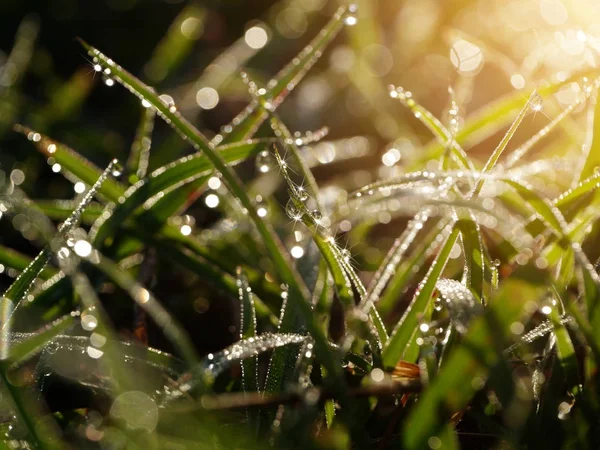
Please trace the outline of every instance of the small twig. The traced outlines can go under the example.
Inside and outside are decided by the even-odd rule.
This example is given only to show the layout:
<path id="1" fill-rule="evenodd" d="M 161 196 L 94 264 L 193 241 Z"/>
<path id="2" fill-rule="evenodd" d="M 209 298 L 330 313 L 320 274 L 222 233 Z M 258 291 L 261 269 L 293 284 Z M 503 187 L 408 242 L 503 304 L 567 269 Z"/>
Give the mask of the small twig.
<path id="1" fill-rule="evenodd" d="M 215 395 L 205 395 L 200 398 L 200 407 L 206 410 L 226 410 L 253 407 L 263 407 L 276 406 L 282 404 L 297 404 L 305 402 L 316 404 L 335 397 L 335 392 L 331 390 L 325 390 L 317 388 L 312 388 L 305 390 L 293 391 L 272 395 L 264 395 L 260 393 L 230 393 Z M 400 394 L 419 392 L 422 386 L 420 380 L 407 380 L 397 380 L 375 384 L 349 390 L 348 395 L 355 398 L 376 397 L 387 397 Z"/>

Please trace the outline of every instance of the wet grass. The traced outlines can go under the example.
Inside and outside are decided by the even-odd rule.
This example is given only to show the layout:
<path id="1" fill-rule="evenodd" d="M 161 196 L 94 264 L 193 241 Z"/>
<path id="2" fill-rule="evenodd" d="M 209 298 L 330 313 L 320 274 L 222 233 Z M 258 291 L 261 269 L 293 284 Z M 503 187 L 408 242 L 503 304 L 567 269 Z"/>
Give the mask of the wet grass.
<path id="1" fill-rule="evenodd" d="M 600 72 L 592 69 L 508 94 L 465 116 L 451 89 L 446 117 L 437 118 L 409 91 L 391 85 L 375 120 L 385 120 L 397 99 L 414 121 L 430 133 L 431 142 L 392 162 L 394 169 L 366 184 L 358 170 L 325 187 L 315 173 L 325 165 L 362 158 L 343 141 L 328 140 L 327 129 L 296 134 L 277 110 L 338 37 L 348 30 L 352 45 L 362 46 L 354 28 L 360 16 L 354 5 L 339 8 L 305 48 L 264 85 L 245 72 L 240 74 L 249 99 L 246 108 L 212 137 L 187 120 L 171 96 L 157 91 L 91 44 L 81 40 L 94 74 L 103 78 L 102 90 L 119 84 L 139 101 L 140 122 L 129 152 L 103 169 L 46 132 L 51 111 L 12 124 L 13 131 L 75 187 L 74 200 L 29 199 L 23 171 L 2 172 L 0 213 L 41 252 L 32 258 L 1 241 L 0 266 L 12 279 L 0 305 L 0 369 L 3 448 L 410 448 L 597 448 L 600 289 L 594 246 L 598 235 L 597 106 Z M 211 353 L 199 352 L 180 303 L 197 312 L 226 298 L 236 311 L 234 343 Z M 177 31 L 205 20 L 202 8 L 184 8 L 148 63 L 157 84 L 175 70 L 191 49 Z M 516 139 L 526 119 L 540 112 L 558 90 L 577 83 L 578 97 L 528 138 Z M 160 119 L 193 151 L 156 168 L 152 135 Z M 587 134 L 589 151 L 564 155 L 562 162 L 576 168 L 561 180 L 552 149 L 553 138 L 569 119 L 578 128 L 569 145 L 580 148 L 579 136 Z M 10 89 L 17 91 L 33 47 L 35 28 L 26 21 L 17 40 Z M 203 287 L 200 299 L 188 284 L 158 292 L 164 267 L 183 272 Z M 371 259 L 366 245 L 384 224 L 395 237 Z M 63 88 L 74 101 L 83 101 L 91 86 L 69 80 Z M 218 212 L 215 219 L 198 224 L 190 209 L 196 204 Z M 483 159 L 470 148 L 488 140 L 495 142 Z M 160 351 L 149 344 L 149 328 L 165 338 Z M 364 93 L 366 75 L 357 70 L 351 81 Z M 386 91 L 373 83 L 372 92 Z M 527 158 L 535 146 L 536 160 Z M 51 398 L 57 390 L 66 398 Z"/>

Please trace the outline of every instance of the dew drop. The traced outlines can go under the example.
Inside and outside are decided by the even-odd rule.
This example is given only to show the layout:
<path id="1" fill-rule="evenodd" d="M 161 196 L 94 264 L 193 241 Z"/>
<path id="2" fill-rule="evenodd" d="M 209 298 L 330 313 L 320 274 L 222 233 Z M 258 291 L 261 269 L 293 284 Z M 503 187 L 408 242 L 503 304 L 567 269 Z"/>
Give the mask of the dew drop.
<path id="1" fill-rule="evenodd" d="M 350 14 L 346 16 L 344 20 L 345 25 L 349 26 L 353 26 L 357 24 L 357 19 L 355 15 Z"/>
<path id="2" fill-rule="evenodd" d="M 257 170 L 261 173 L 267 173 L 275 166 L 275 161 L 273 157 L 269 151 L 263 150 L 257 155 L 256 160 L 256 164 Z"/>
<path id="3" fill-rule="evenodd" d="M 286 207 L 286 213 L 290 219 L 294 220 L 295 221 L 300 221 L 302 218 L 303 214 L 299 208 L 297 208 L 293 201 L 293 200 L 290 199 L 287 204 Z"/>
<path id="4" fill-rule="evenodd" d="M 116 160 L 114 160 L 113 163 L 113 167 L 111 172 L 112 176 L 117 177 L 118 177 L 122 174 L 123 170 L 123 166 Z"/>
<path id="5" fill-rule="evenodd" d="M 82 239 L 83 240 L 78 240 L 74 245 L 74 249 L 75 253 L 81 257 L 89 257 L 92 252 L 92 248 L 91 244 L 87 241 Z"/>
<path id="6" fill-rule="evenodd" d="M 355 4 L 350 4 L 348 7 L 348 12 L 344 19 L 344 24 L 348 26 L 353 26 L 357 24 L 358 20 L 356 14 L 358 10 L 358 6 Z"/>
<path id="7" fill-rule="evenodd" d="M 293 246 L 290 251 L 292 257 L 296 259 L 302 258 L 305 252 L 304 250 L 301 246 L 297 245 Z"/>
<path id="8" fill-rule="evenodd" d="M 107 76 L 103 76 L 103 79 L 106 86 L 110 87 L 114 86 L 115 82 L 113 79 Z"/>
<path id="9" fill-rule="evenodd" d="M 219 204 L 220 201 L 218 196 L 214 194 L 210 194 L 206 196 L 205 200 L 205 204 L 210 208 L 216 208 Z"/>
<path id="10" fill-rule="evenodd" d="M 540 94 L 537 93 L 531 98 L 530 103 L 530 109 L 534 112 L 538 112 L 542 110 L 543 108 L 543 100 Z"/>
<path id="11" fill-rule="evenodd" d="M 297 191 L 299 199 L 304 202 L 308 200 L 309 196 L 307 191 L 306 190 L 303 186 L 299 186 L 298 188 L 297 186 Z"/>

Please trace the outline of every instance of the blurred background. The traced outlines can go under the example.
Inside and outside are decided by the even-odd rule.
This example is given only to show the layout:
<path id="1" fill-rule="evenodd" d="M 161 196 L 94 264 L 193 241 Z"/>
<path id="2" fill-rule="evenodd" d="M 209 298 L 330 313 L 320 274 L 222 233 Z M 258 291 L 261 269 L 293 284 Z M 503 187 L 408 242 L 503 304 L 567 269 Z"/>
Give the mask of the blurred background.
<path id="1" fill-rule="evenodd" d="M 251 100 L 239 73 L 246 70 L 254 80 L 264 84 L 298 53 L 331 17 L 340 3 L 328 0 L 240 0 L 218 1 L 137 0 L 77 0 L 21 1 L 3 0 L 0 9 L 0 167 L 35 200 L 74 199 L 80 188 L 60 176 L 61 167 L 40 155 L 28 141 L 11 130 L 14 123 L 22 123 L 69 146 L 103 168 L 113 158 L 126 159 L 143 111 L 138 99 L 97 72 L 75 37 L 83 38 L 162 93 L 171 96 L 180 111 L 211 138 Z M 522 90 L 525 98 L 532 88 L 549 81 L 564 80 L 571 74 L 597 66 L 600 4 L 595 0 L 397 0 L 357 0 L 357 12 L 311 72 L 279 109 L 291 131 L 304 132 L 329 127 L 329 136 L 308 151 L 321 165 L 314 170 L 319 182 L 334 199 L 369 182 L 403 172 L 433 137 L 410 111 L 388 95 L 388 85 L 402 86 L 446 124 L 452 97 L 458 107 L 458 128 L 470 115 L 496 99 Z M 190 329 L 201 330 L 192 334 L 201 352 L 218 349 L 235 339 L 235 315 L 232 300 L 207 292 L 193 276 L 164 266 L 152 283 L 159 298 L 167 300 L 169 309 L 178 312 Z M 378 231 L 353 244 L 361 255 L 355 263 L 368 275 L 403 228 L 403 220 L 392 220 L 388 212 L 377 215 Z M 531 136 L 576 99 L 583 89 L 579 83 L 568 83 L 523 123 L 516 141 Z M 164 123 L 157 121 L 153 136 L 150 170 L 192 152 Z M 583 106 L 551 137 L 557 156 L 579 155 L 586 138 Z M 32 256 L 37 250 L 35 227 L 18 219 L 0 220 L 0 242 Z M 199 235 L 219 218 L 218 201 L 204 196 L 187 211 Z M 468 150 L 476 155 L 487 156 L 500 138 L 502 130 Z M 546 173 L 542 185 L 551 195 L 564 187 L 564 182 Z M 114 316 L 127 329 L 132 319 L 111 299 Z M 246 180 L 256 176 L 254 164 L 244 164 L 239 171 Z M 17 273 L 1 266 L 2 290 Z M 151 344 L 162 346 L 159 336 L 151 337 Z M 268 128 L 258 132 L 269 136 Z"/>

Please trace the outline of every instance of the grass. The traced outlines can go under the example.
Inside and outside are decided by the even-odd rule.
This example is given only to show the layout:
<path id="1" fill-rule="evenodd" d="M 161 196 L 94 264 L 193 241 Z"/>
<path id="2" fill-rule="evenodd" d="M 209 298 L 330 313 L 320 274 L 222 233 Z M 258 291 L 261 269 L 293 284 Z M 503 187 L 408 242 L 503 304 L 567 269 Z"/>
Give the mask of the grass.
<path id="1" fill-rule="evenodd" d="M 52 114 L 69 116 L 92 88 L 79 74 L 61 86 L 63 101 L 56 98 L 20 123 L 13 119 L 12 129 L 66 178 L 78 195 L 71 201 L 29 198 L 21 170 L 2 173 L 0 213 L 40 251 L 34 258 L 3 240 L 0 245 L 0 267 L 13 278 L 0 303 L 0 382 L 2 386 L 3 448 L 330 448 L 598 448 L 600 336 L 600 279 L 597 271 L 598 207 L 598 69 L 588 68 L 506 94 L 465 115 L 457 92 L 449 90 L 447 116 L 438 118 L 404 88 L 392 86 L 369 120 L 429 133 L 429 141 L 363 184 L 360 169 L 329 184 L 322 180 L 324 156 L 310 160 L 312 148 L 336 149 L 333 164 L 355 160 L 322 129 L 314 133 L 294 133 L 279 109 L 336 40 L 348 32 L 350 45 L 359 50 L 377 41 L 372 9 L 361 13 L 352 5 L 339 7 L 312 41 L 267 83 L 248 71 L 240 74 L 249 99 L 247 107 L 213 137 L 186 119 L 176 103 L 126 70 L 127 61 L 118 61 L 81 39 L 95 74 L 138 100 L 141 117 L 130 151 L 100 167 L 50 134 Z M 147 77 L 157 84 L 175 72 L 193 48 L 179 33 L 186 24 L 203 25 L 207 11 L 196 5 L 184 7 L 150 59 Z M 209 353 L 199 350 L 185 311 L 212 307 L 230 301 L 223 314 L 236 310 L 234 342 Z M 11 89 L 0 91 L 6 103 L 18 108 L 19 79 L 27 72 L 37 28 L 25 21 L 12 53 Z M 153 135 L 161 120 L 194 152 L 158 165 Z M 525 137 L 526 122 L 555 101 L 553 95 L 577 84 L 575 101 L 551 115 L 546 125 Z M 348 79 L 358 91 L 382 99 L 382 82 L 361 66 Z M 197 227 L 193 215 L 199 199 L 217 214 Z M 554 174 L 557 154 L 575 168 L 564 180 Z M 200 299 L 192 283 L 162 279 L 179 271 L 202 286 Z M 377 241 L 375 258 L 368 243 L 383 229 L 394 237 Z M 399 101 L 408 120 L 396 119 L 393 107 Z M 588 150 L 570 154 L 555 147 L 581 148 Z M 363 21 L 364 40 L 355 27 Z"/>

